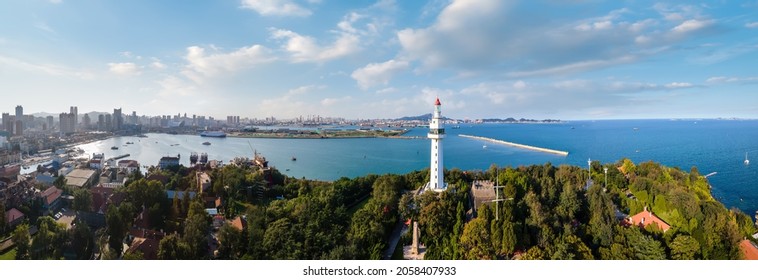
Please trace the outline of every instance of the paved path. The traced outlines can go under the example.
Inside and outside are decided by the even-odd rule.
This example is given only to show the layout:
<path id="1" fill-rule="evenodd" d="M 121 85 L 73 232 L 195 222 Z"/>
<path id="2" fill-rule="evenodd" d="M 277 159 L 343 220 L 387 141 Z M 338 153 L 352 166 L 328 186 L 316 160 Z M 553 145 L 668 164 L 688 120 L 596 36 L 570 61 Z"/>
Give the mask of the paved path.
<path id="1" fill-rule="evenodd" d="M 389 241 L 388 247 L 384 253 L 383 255 L 383 259 L 387 260 L 391 259 L 397 245 L 402 235 L 405 231 L 404 232 L 405 226 L 403 219 L 399 219 L 394 229 Z"/>

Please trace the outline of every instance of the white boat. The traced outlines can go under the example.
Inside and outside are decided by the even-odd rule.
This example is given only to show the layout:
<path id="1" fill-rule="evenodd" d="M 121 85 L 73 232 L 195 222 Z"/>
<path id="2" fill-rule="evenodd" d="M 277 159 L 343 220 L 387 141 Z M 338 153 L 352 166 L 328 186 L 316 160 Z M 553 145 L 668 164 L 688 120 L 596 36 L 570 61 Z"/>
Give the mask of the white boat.
<path id="1" fill-rule="evenodd" d="M 744 163 L 745 165 L 749 165 L 750 162 L 748 158 L 748 154 L 746 151 Z"/>

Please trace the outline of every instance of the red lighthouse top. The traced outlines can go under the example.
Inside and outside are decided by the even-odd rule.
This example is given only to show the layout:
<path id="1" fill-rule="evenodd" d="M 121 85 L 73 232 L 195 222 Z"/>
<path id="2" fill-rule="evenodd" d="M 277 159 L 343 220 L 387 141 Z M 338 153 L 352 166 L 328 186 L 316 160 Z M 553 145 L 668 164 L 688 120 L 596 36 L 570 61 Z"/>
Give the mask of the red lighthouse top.
<path id="1" fill-rule="evenodd" d="M 441 104 L 439 98 L 437 97 L 434 105 L 436 106 L 440 106 Z"/>

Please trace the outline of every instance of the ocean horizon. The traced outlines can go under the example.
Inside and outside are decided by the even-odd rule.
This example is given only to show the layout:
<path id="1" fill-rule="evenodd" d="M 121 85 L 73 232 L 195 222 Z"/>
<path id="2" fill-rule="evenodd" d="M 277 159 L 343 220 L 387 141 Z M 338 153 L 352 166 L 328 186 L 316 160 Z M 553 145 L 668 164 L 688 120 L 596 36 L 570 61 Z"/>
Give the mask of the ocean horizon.
<path id="1" fill-rule="evenodd" d="M 714 197 L 729 207 L 736 207 L 751 215 L 758 209 L 758 168 L 743 163 L 745 156 L 758 151 L 758 121 L 741 119 L 650 119 L 646 120 L 612 120 L 566 121 L 558 123 L 504 123 L 460 124 L 458 129 L 448 124 L 443 142 L 445 169 L 486 170 L 492 163 L 502 167 L 551 163 L 556 166 L 566 164 L 587 168 L 587 159 L 611 164 L 627 157 L 636 163 L 651 161 L 688 171 L 695 165 L 703 175 L 715 172 L 709 179 Z M 192 135 L 147 134 L 147 138 L 124 136 L 78 145 L 87 154 L 104 153 L 107 158 L 129 153 L 128 159 L 138 160 L 141 165 L 157 165 L 159 157 L 180 155 L 182 165 L 189 166 L 189 153 L 208 153 L 209 159 L 229 162 L 236 157 L 252 157 L 254 151 L 265 156 L 272 165 L 288 176 L 329 181 L 341 178 L 390 173 L 401 174 L 429 167 L 430 143 L 426 138 L 427 127 L 410 128 L 405 136 L 420 136 L 416 139 L 370 138 L 320 139 L 228 138 L 211 138 Z M 555 150 L 568 151 L 568 156 L 552 154 L 463 137 L 459 134 L 473 135 Z M 212 145 L 201 145 L 207 141 Z M 120 149 L 111 150 L 114 145 Z"/>

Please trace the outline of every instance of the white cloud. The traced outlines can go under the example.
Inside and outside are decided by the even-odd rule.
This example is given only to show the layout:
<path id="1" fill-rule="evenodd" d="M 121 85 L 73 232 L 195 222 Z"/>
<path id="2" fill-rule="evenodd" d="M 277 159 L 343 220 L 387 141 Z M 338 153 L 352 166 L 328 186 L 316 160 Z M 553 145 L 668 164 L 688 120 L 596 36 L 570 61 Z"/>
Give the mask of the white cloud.
<path id="1" fill-rule="evenodd" d="M 387 94 L 394 93 L 398 91 L 398 89 L 393 87 L 390 87 L 386 88 L 380 89 L 375 92 L 378 94 Z"/>
<path id="2" fill-rule="evenodd" d="M 49 26 L 46 22 L 39 22 L 34 25 L 34 26 L 39 29 L 49 33 L 56 33 L 54 29 Z"/>
<path id="3" fill-rule="evenodd" d="M 710 29 L 717 22 L 705 15 L 697 8 L 686 6 L 671 7 L 660 5 L 656 8 L 660 14 L 644 15 L 643 11 L 627 8 L 609 11 L 598 16 L 580 19 L 563 17 L 546 20 L 537 19 L 532 15 L 536 12 L 528 5 L 518 5 L 511 1 L 485 0 L 478 1 L 452 0 L 440 13 L 431 25 L 419 28 L 408 28 L 397 31 L 396 36 L 402 48 L 398 56 L 410 61 L 420 61 L 419 72 L 443 69 L 455 71 L 458 77 L 497 75 L 505 72 L 507 77 L 569 75 L 636 62 L 658 54 L 663 50 L 679 51 L 685 48 L 675 48 L 677 44 L 693 38 L 699 33 Z M 577 0 L 570 3 L 546 3 L 548 9 L 570 5 L 590 5 Z M 669 21 L 664 18 L 672 13 L 679 13 L 684 19 L 679 21 Z"/>
<path id="4" fill-rule="evenodd" d="M 188 47 L 185 59 L 188 63 L 182 73 L 197 82 L 201 81 L 203 77 L 213 76 L 222 72 L 232 72 L 272 61 L 276 59 L 267 48 L 260 45 L 253 45 L 248 47 L 243 47 L 234 51 L 226 53 L 218 51 L 216 47 L 211 47 L 215 52 L 208 54 L 204 48 L 197 46 Z"/>
<path id="5" fill-rule="evenodd" d="M 160 95 L 167 98 L 178 96 L 181 97 L 194 95 L 197 88 L 190 82 L 184 79 L 172 75 L 156 82 L 161 86 Z"/>
<path id="6" fill-rule="evenodd" d="M 322 90 L 328 88 L 324 85 L 305 85 L 307 86 L 302 86 L 292 89 L 289 90 L 287 94 L 290 95 L 300 95 L 304 94 L 318 90 Z"/>
<path id="7" fill-rule="evenodd" d="M 694 31 L 702 29 L 709 26 L 713 24 L 713 20 L 704 20 L 690 19 L 692 20 L 687 20 L 678 25 L 671 30 L 674 32 L 681 33 L 685 33 Z"/>
<path id="8" fill-rule="evenodd" d="M 0 54 L 0 67 L 5 66 L 9 66 L 16 69 L 20 69 L 26 71 L 40 72 L 54 76 L 71 76 L 83 79 L 91 79 L 96 76 L 90 71 L 79 69 L 75 69 L 70 67 L 47 63 L 41 63 L 29 62 L 10 57 L 5 57 Z"/>
<path id="9" fill-rule="evenodd" d="M 512 77 L 522 77 L 537 76 L 554 75 L 567 74 L 586 71 L 591 69 L 600 68 L 621 64 L 628 63 L 636 60 L 636 57 L 629 55 L 605 60 L 593 60 L 583 61 L 541 69 L 526 71 L 516 71 L 508 73 L 507 76 Z"/>
<path id="10" fill-rule="evenodd" d="M 744 25 L 748 28 L 758 28 L 758 22 L 749 22 L 751 23 L 747 23 Z"/>
<path id="11" fill-rule="evenodd" d="M 325 98 L 320 101 L 320 104 L 323 106 L 331 106 L 339 103 L 346 102 L 350 101 L 352 98 L 351 96 L 344 96 L 346 97 L 334 98 Z"/>
<path id="12" fill-rule="evenodd" d="M 166 69 L 164 68 L 168 67 L 159 60 L 155 58 L 153 58 L 153 62 L 149 65 L 153 68 L 156 69 Z"/>
<path id="13" fill-rule="evenodd" d="M 690 88 L 694 86 L 690 83 L 682 82 L 673 82 L 668 84 L 667 84 L 664 86 L 665 88 L 674 89 Z"/>
<path id="14" fill-rule="evenodd" d="M 243 8 L 253 10 L 264 16 L 298 16 L 302 17 L 311 15 L 312 13 L 310 10 L 288 0 L 242 0 L 241 4 Z"/>
<path id="15" fill-rule="evenodd" d="M 128 76 L 133 75 L 137 75 L 141 74 L 140 69 L 135 63 L 128 62 L 126 63 L 108 63 L 109 71 L 115 74 Z"/>
<path id="16" fill-rule="evenodd" d="M 715 77 L 711 77 L 706 80 L 706 83 L 711 84 L 736 83 L 754 83 L 758 82 L 758 76 L 748 77 L 733 77 L 717 76 Z"/>
<path id="17" fill-rule="evenodd" d="M 341 32 L 335 42 L 328 46 L 321 46 L 317 43 L 315 38 L 308 36 L 304 36 L 290 30 L 278 29 L 271 29 L 272 38 L 286 40 L 282 48 L 291 54 L 292 61 L 297 63 L 302 62 L 324 62 L 346 56 L 356 52 L 360 49 L 359 42 L 359 36 L 355 34 L 347 32 Z"/>
<path id="18" fill-rule="evenodd" d="M 356 80 L 359 86 L 364 90 L 377 85 L 387 85 L 392 77 L 399 72 L 406 70 L 409 66 L 408 61 L 399 61 L 394 59 L 381 63 L 371 63 L 362 68 L 356 69 L 351 75 L 352 78 Z"/>
<path id="19" fill-rule="evenodd" d="M 517 81 L 513 84 L 513 88 L 516 89 L 523 89 L 527 87 L 527 85 L 524 81 L 520 80 L 518 81 Z"/>

